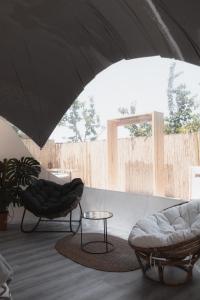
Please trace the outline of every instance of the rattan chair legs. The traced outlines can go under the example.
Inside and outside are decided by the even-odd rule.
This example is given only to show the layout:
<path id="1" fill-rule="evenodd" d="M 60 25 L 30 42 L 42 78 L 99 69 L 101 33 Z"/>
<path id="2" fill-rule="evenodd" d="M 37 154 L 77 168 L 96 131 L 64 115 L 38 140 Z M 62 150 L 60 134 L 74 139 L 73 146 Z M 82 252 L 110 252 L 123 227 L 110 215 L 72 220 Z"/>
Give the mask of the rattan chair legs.
<path id="1" fill-rule="evenodd" d="M 24 209 L 24 211 L 22 217 L 20 228 L 23 233 L 43 232 L 65 232 L 72 233 L 75 235 L 78 231 L 80 227 L 81 223 L 82 208 L 80 203 L 78 204 L 80 212 L 79 218 L 78 220 L 74 220 L 72 219 L 72 215 L 73 211 L 70 211 L 69 216 L 70 214 L 69 220 L 48 219 L 43 219 L 42 217 L 38 217 L 38 219 L 36 223 L 31 229 L 26 229 L 24 224 L 26 212 L 28 210 Z M 64 223 L 69 223 L 69 230 L 37 230 L 38 227 L 41 222 L 45 222 Z M 74 229 L 73 223 L 78 223 L 78 224 Z"/>
<path id="2" fill-rule="evenodd" d="M 177 250 L 181 245 L 178 245 L 178 247 L 174 246 L 173 256 L 171 255 L 172 247 L 163 247 L 159 252 L 159 248 L 155 249 L 138 249 L 134 248 L 137 259 L 142 270 L 144 276 L 152 280 L 156 280 L 149 277 L 148 272 L 150 269 L 155 268 L 158 273 L 158 278 L 161 283 L 172 286 L 175 286 L 183 284 L 191 280 L 192 278 L 193 269 L 194 265 L 200 256 L 200 252 L 199 248 L 196 248 L 196 251 L 189 250 L 184 253 L 180 256 Z M 166 266 L 175 267 L 183 270 L 186 274 L 185 280 L 179 283 L 169 283 L 165 281 L 164 271 Z M 191 240 L 191 244 L 195 243 L 195 245 L 200 247 L 200 239 L 197 244 L 197 240 Z M 186 244 L 189 245 L 189 243 Z"/>

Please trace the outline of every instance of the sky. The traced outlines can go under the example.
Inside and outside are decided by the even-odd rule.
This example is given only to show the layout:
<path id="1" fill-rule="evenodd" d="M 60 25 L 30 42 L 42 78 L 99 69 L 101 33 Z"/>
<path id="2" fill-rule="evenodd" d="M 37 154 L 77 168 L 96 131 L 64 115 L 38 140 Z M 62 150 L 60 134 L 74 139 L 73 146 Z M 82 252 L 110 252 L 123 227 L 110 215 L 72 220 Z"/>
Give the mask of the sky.
<path id="1" fill-rule="evenodd" d="M 95 103 L 96 111 L 100 118 L 102 125 L 106 126 L 106 121 L 109 119 L 116 118 L 121 116 L 118 111 L 118 107 L 129 107 L 131 103 L 135 103 L 136 107 L 136 114 L 150 113 L 155 110 L 162 112 L 166 115 L 168 114 L 167 103 L 167 89 L 169 70 L 172 60 L 159 57 L 150 57 L 146 58 L 142 58 L 129 60 L 123 60 L 111 66 L 97 75 L 85 88 L 78 98 L 82 101 L 88 101 L 89 97 L 93 97 Z M 197 95 L 196 101 L 200 104 L 200 67 L 184 62 L 176 61 L 176 72 L 184 72 L 176 80 L 177 84 L 184 83 L 193 95 Z M 57 126 L 51 136 L 51 138 L 58 142 L 66 141 L 68 136 L 70 135 L 68 128 Z M 104 132 L 101 138 L 105 138 L 106 133 Z M 121 131 L 121 135 L 123 135 L 123 131 Z"/>

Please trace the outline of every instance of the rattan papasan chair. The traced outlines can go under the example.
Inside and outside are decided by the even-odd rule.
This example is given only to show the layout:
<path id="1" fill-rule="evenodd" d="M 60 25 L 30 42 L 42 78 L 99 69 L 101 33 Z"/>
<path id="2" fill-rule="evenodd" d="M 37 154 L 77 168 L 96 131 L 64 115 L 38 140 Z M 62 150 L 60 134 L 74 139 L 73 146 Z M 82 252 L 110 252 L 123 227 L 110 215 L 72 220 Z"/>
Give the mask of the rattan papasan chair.
<path id="1" fill-rule="evenodd" d="M 70 226 L 70 230 L 52 230 L 58 232 L 62 231 L 75 233 L 79 230 L 80 225 L 82 210 L 80 202 L 82 196 L 84 185 L 80 178 L 74 178 L 71 182 L 61 185 L 54 182 L 42 179 L 37 180 L 26 189 L 22 194 L 22 199 L 24 207 L 24 210 L 21 222 L 21 231 L 27 233 L 35 231 L 38 227 L 41 222 L 53 221 L 54 222 L 67 222 Z M 34 214 L 38 219 L 35 225 L 30 229 L 25 229 L 24 221 L 26 212 L 27 210 Z M 80 213 L 80 218 L 77 220 L 72 220 L 72 211 L 79 205 Z M 74 230 L 72 224 L 75 222 L 79 224 L 76 226 L 76 230 Z M 69 220 L 61 218 L 66 216 L 69 214 L 70 217 Z M 51 230 L 38 230 L 41 231 L 53 231 Z"/>
<path id="2" fill-rule="evenodd" d="M 192 278 L 192 274 L 194 265 L 200 257 L 200 200 L 192 200 L 192 201 L 166 209 L 161 212 L 146 217 L 138 221 L 132 230 L 129 236 L 129 244 L 135 251 L 139 263 L 145 276 L 151 279 L 157 280 L 163 283 L 171 285 L 178 285 L 184 283 Z M 184 273 L 184 277 L 179 278 L 178 282 L 175 274 L 175 281 L 172 275 L 172 270 L 180 271 L 174 274 Z M 155 272 L 157 276 L 155 278 Z"/>

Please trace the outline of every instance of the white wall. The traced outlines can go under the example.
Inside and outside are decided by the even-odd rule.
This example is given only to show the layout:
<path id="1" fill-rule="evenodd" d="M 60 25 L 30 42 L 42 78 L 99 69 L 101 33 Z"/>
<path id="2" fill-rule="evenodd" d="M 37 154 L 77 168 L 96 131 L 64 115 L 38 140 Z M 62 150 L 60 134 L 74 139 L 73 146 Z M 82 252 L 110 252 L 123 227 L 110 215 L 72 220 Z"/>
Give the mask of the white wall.
<path id="1" fill-rule="evenodd" d="M 22 141 L 21 141 L 16 133 L 7 121 L 2 118 L 0 118 L 0 160 L 4 159 L 5 158 L 9 158 L 7 159 L 14 157 L 19 159 L 23 156 L 31 156 L 28 150 L 24 145 Z"/>
<path id="2" fill-rule="evenodd" d="M 134 224 L 140 219 L 148 215 L 162 210 L 169 207 L 182 202 L 171 198 L 160 197 L 131 193 L 103 190 L 97 189 L 85 188 L 84 193 L 82 199 L 82 205 L 84 210 L 107 210 L 113 212 L 113 217 L 108 222 L 111 231 L 115 234 L 119 235 L 128 236 Z"/>

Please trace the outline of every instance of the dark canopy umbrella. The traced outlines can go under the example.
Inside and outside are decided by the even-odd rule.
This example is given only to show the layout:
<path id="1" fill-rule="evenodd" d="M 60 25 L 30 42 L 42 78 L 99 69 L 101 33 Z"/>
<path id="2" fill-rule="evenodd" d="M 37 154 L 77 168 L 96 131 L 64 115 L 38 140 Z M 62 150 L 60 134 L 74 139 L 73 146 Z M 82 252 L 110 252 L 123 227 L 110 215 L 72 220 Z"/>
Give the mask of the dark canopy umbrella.
<path id="1" fill-rule="evenodd" d="M 147 56 L 160 55 L 164 57 L 171 57 L 200 65 L 200 20 L 199 16 L 200 6 L 200 0 L 185 1 L 181 0 L 0 0 L 0 114 L 17 126 L 33 139 L 38 145 L 43 146 L 52 131 L 62 116 L 86 85 L 96 74 L 110 65 L 122 59 L 128 59 Z"/>

